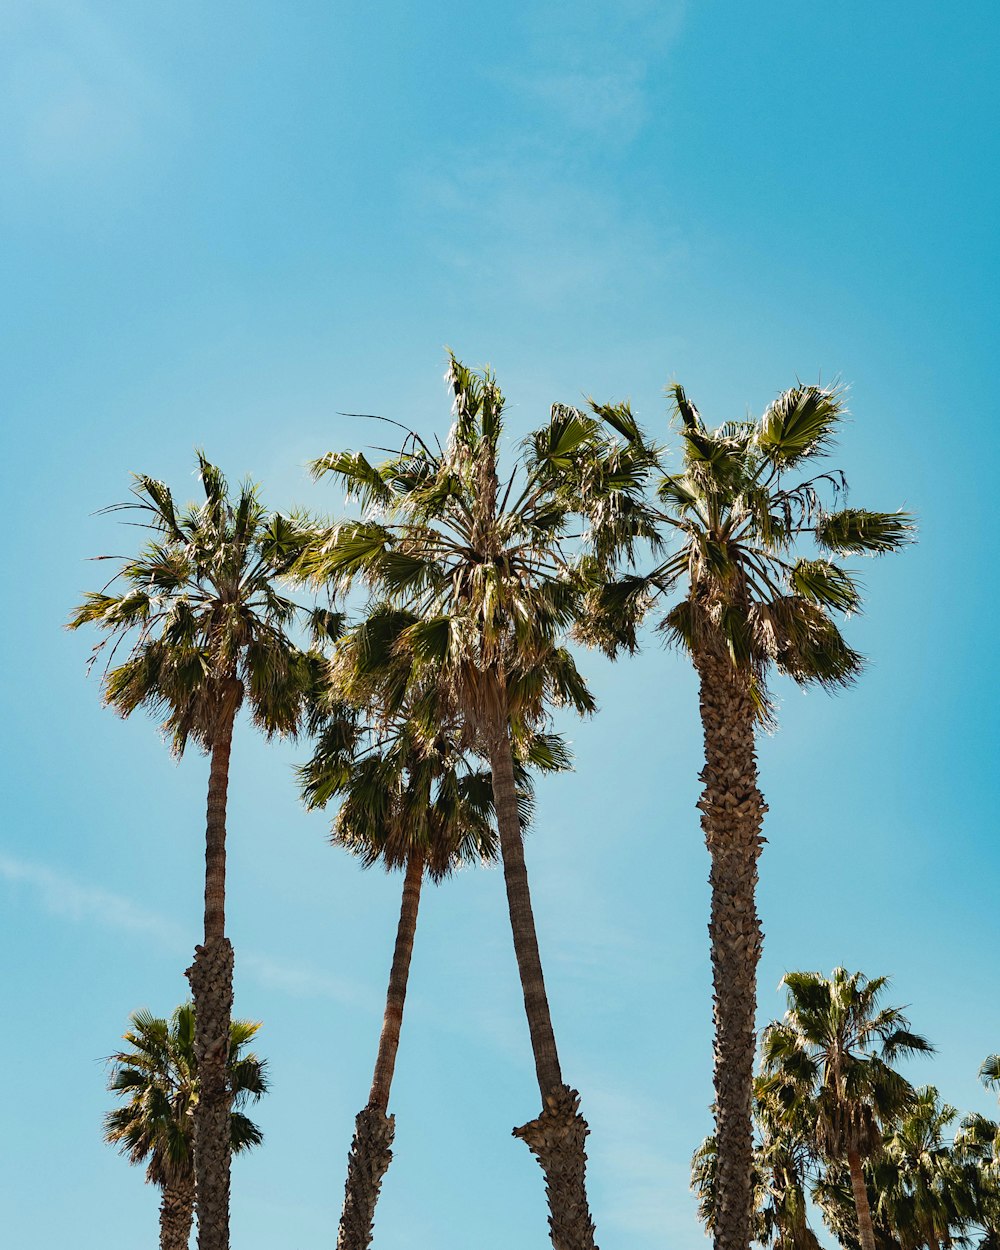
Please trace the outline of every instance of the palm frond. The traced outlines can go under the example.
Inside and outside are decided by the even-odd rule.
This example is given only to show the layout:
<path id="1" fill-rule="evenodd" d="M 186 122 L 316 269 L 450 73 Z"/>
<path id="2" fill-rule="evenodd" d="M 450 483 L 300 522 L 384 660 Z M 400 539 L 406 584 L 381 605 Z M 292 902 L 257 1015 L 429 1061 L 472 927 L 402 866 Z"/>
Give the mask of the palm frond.
<path id="1" fill-rule="evenodd" d="M 814 530 L 817 544 L 839 554 L 884 554 L 898 549 L 914 539 L 915 525 L 912 516 L 904 512 L 883 513 L 854 508 L 848 508 L 826 514 L 819 520 Z"/>
<path id="2" fill-rule="evenodd" d="M 845 415 L 842 391 L 799 385 L 784 392 L 768 407 L 762 416 L 757 434 L 757 446 L 765 457 L 783 471 L 791 469 L 808 457 L 824 454 L 830 447 L 837 427 Z"/>

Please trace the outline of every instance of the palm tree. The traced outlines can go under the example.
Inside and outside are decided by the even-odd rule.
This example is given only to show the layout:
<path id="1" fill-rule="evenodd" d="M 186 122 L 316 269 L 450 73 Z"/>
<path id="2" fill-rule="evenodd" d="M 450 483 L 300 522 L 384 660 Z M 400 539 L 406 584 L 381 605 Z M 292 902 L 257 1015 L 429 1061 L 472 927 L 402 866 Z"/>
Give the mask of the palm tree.
<path id="1" fill-rule="evenodd" d="M 899 1007 L 878 1007 L 888 977 L 871 978 L 837 967 L 829 979 L 819 973 L 797 972 L 786 974 L 782 982 L 787 988 L 788 1008 L 783 1021 L 770 1023 L 763 1035 L 763 1070 L 775 1079 L 798 1088 L 816 1107 L 816 1145 L 823 1157 L 848 1164 L 862 1250 L 877 1250 L 862 1161 L 882 1153 L 884 1132 L 914 1106 L 916 1096 L 910 1084 L 891 1066 L 896 1059 L 933 1051 L 928 1041 L 910 1031 L 909 1022 Z"/>
<path id="2" fill-rule="evenodd" d="M 845 409 L 841 392 L 801 384 L 779 395 L 759 420 L 732 421 L 711 430 L 678 384 L 672 390 L 683 455 L 683 471 L 661 477 L 657 504 L 632 510 L 660 535 L 651 572 L 633 572 L 595 587 L 583 636 L 612 653 L 637 647 L 636 627 L 648 610 L 679 587 L 683 594 L 662 616 L 657 628 L 689 654 L 698 673 L 705 749 L 704 786 L 698 805 L 711 863 L 711 954 L 714 986 L 716 1135 L 719 1153 L 717 1243 L 721 1250 L 746 1250 L 751 1214 L 752 1101 L 757 970 L 763 939 L 755 899 L 765 802 L 759 789 L 755 742 L 757 727 L 774 719 L 766 683 L 772 667 L 803 685 L 818 684 L 832 691 L 851 683 L 862 670 L 862 657 L 847 644 L 834 618 L 858 610 L 861 600 L 855 579 L 832 556 L 887 553 L 907 542 L 913 527 L 905 513 L 875 513 L 851 507 L 828 512 L 821 503 L 821 488 L 843 491 L 843 474 L 830 472 L 799 479 L 804 465 L 827 452 Z M 591 407 L 623 432 L 636 425 L 627 405 Z M 820 547 L 818 559 L 797 553 L 805 538 Z"/>
<path id="3" fill-rule="evenodd" d="M 491 778 L 463 748 L 456 726 L 435 718 L 433 738 L 428 736 L 414 716 L 403 713 L 383 719 L 376 708 L 353 705 L 342 696 L 359 686 L 358 655 L 379 623 L 377 619 L 360 624 L 346 640 L 314 707 L 313 726 L 318 735 L 312 759 L 299 770 L 304 800 L 309 809 L 323 806 L 337 795 L 343 798 L 332 827 L 332 842 L 354 853 L 366 868 L 381 864 L 388 872 L 399 868 L 404 874 L 399 923 L 373 1080 L 367 1105 L 356 1117 L 337 1250 L 368 1250 L 381 1183 L 390 1162 L 395 1118 L 387 1114 L 399 1040 L 422 885 L 426 876 L 438 883 L 464 864 L 494 862 L 497 856 Z M 531 743 L 530 763 L 545 770 L 568 768 L 569 757 L 559 737 L 538 734 Z M 531 784 L 525 767 L 517 765 L 519 813 L 524 826 L 531 818 Z"/>
<path id="4" fill-rule="evenodd" d="M 854 1195 L 849 1168 L 843 1163 L 829 1162 L 815 1176 L 811 1190 L 811 1197 L 820 1210 L 825 1224 L 832 1233 L 843 1250 L 861 1250 Z M 875 1241 L 878 1250 L 904 1250 L 895 1233 L 885 1222 L 879 1210 L 878 1193 L 874 1187 L 870 1165 L 867 1161 L 863 1167 Z"/>
<path id="5" fill-rule="evenodd" d="M 763 1078 L 756 1078 L 754 1086 L 754 1107 L 755 1140 L 751 1181 L 754 1200 L 751 1240 L 762 1246 L 772 1246 L 777 1250 L 820 1250 L 818 1239 L 808 1223 L 806 1188 L 815 1160 L 810 1123 L 810 1107 L 804 1100 L 783 1098 L 780 1090 Z M 697 1196 L 699 1216 L 709 1234 L 714 1233 L 717 1213 L 717 1146 L 714 1136 L 709 1136 L 692 1158 L 692 1187 Z"/>
<path id="6" fill-rule="evenodd" d="M 367 1105 L 356 1118 L 338 1238 L 338 1250 L 367 1250 L 372 1236 L 375 1209 L 384 1175 L 391 1161 L 395 1119 L 387 1113 L 399 1041 L 422 885 L 425 875 L 438 882 L 463 862 L 495 859 L 495 838 L 491 827 L 492 799 L 488 777 L 469 768 L 454 740 L 443 729 L 430 744 L 420 736 L 412 720 L 400 715 L 385 724 L 341 698 L 340 683 L 328 682 L 320 691 L 311 716 L 317 739 L 311 760 L 299 770 L 304 802 L 311 811 L 337 797 L 342 800 L 332 827 L 332 841 L 358 856 L 366 868 L 381 863 L 387 871 L 400 868 L 404 873 L 399 921 L 374 1075 Z"/>
<path id="7" fill-rule="evenodd" d="M 877 1213 L 906 1250 L 922 1246 L 937 1250 L 951 1245 L 955 1233 L 959 1234 L 975 1215 L 974 1194 L 970 1174 L 945 1138 L 945 1132 L 958 1115 L 955 1108 L 940 1101 L 937 1090 L 930 1085 L 916 1090 L 912 1104 L 886 1132 L 881 1153 L 871 1163 L 873 1187 L 877 1197 Z"/>
<path id="8" fill-rule="evenodd" d="M 124 1040 L 130 1047 L 111 1056 L 110 1091 L 126 1101 L 104 1117 L 105 1141 L 118 1147 L 132 1164 L 146 1164 L 146 1180 L 161 1189 L 160 1250 L 187 1250 L 195 1201 L 194 1115 L 199 1096 L 194 1007 L 190 1003 L 177 1007 L 169 1022 L 146 1011 L 133 1012 Z M 261 1144 L 262 1132 L 240 1109 L 250 1100 L 256 1102 L 267 1089 L 266 1061 L 244 1049 L 261 1027 L 259 1022 L 236 1020 L 231 1022 L 227 1077 L 232 1095 L 230 1118 L 230 1146 L 234 1154 Z"/>
<path id="9" fill-rule="evenodd" d="M 211 757 L 206 828 L 204 938 L 187 973 L 195 1002 L 201 1094 L 196 1109 L 199 1250 L 228 1250 L 229 1204 L 229 1091 L 226 1080 L 232 995 L 233 951 L 225 930 L 226 809 L 230 758 L 235 718 L 245 703 L 252 721 L 267 737 L 296 734 L 304 695 L 311 679 L 311 658 L 292 643 L 287 630 L 299 609 L 275 589 L 274 580 L 285 572 L 295 552 L 295 526 L 283 516 L 266 513 L 253 483 L 244 483 L 233 501 L 222 473 L 198 452 L 198 469 L 206 500 L 178 510 L 168 486 L 147 476 L 134 475 L 134 501 L 117 507 L 139 510 L 154 536 L 135 559 L 120 559 L 118 571 L 102 592 L 88 593 L 68 623 L 72 629 L 91 622 L 110 635 L 94 648 L 94 658 L 111 642 L 103 683 L 104 701 L 126 718 L 140 706 L 161 717 L 177 758 L 191 739 Z M 116 652 L 125 643 L 128 657 L 116 664 Z M 117 578 L 124 583 L 119 593 L 107 593 Z"/>
<path id="10" fill-rule="evenodd" d="M 547 426 L 528 438 L 508 477 L 498 465 L 505 401 L 491 372 L 471 372 L 452 356 L 447 377 L 454 396 L 454 420 L 446 447 L 432 447 L 412 432 L 392 459 L 376 468 L 360 453 L 330 453 L 313 463 L 315 475 L 331 474 L 345 484 L 363 507 L 362 519 L 343 521 L 318 534 L 298 565 L 300 573 L 344 593 L 355 578 L 362 578 L 395 627 L 384 653 L 403 667 L 402 678 L 388 662 L 385 677 L 400 698 L 410 682 L 432 683 L 449 716 L 458 717 L 474 749 L 489 762 L 512 932 L 542 1103 L 541 1115 L 515 1132 L 535 1154 L 546 1177 L 552 1241 L 561 1250 L 593 1250 L 594 1234 L 585 1188 L 587 1126 L 579 1111 L 579 1094 L 563 1081 L 539 954 L 523 848 L 514 760 L 554 706 L 568 706 L 586 714 L 595 703 L 561 638 L 581 609 L 586 586 L 578 559 L 580 535 L 571 533 L 573 521 L 607 490 L 612 470 L 627 480 L 633 471 L 632 453 L 608 442 L 596 420 L 556 407 Z M 596 537 L 610 544 L 616 511 L 609 505 L 593 524 Z"/>
<path id="11" fill-rule="evenodd" d="M 969 1186 L 973 1195 L 975 1211 L 974 1222 L 984 1231 L 977 1250 L 1000 1250 L 1000 1124 L 979 1113 L 971 1113 L 962 1119 L 960 1130 L 955 1139 L 955 1153 L 967 1170 Z M 988 1088 L 1000 1088 L 1000 1057 L 991 1054 L 983 1063 L 980 1070 L 980 1078 Z"/>

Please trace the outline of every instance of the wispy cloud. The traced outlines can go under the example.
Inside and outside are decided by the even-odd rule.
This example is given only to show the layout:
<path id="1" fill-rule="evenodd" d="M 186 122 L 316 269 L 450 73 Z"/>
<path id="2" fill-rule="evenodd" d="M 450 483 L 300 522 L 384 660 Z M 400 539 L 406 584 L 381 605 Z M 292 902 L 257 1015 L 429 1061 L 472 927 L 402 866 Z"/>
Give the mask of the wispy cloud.
<path id="1" fill-rule="evenodd" d="M 606 299 L 618 290 L 630 289 L 636 280 L 653 283 L 661 277 L 683 246 L 677 238 L 664 247 L 664 223 L 649 223 L 643 206 L 626 206 L 608 185 L 597 185 L 571 171 L 562 170 L 530 146 L 515 146 L 505 154 L 452 153 L 438 167 L 424 167 L 413 175 L 413 196 L 425 216 L 426 234 L 440 261 L 459 281 L 468 281 L 472 289 L 509 293 L 522 302 L 565 309 L 571 301 Z"/>
<path id="2" fill-rule="evenodd" d="M 618 0 L 614 3 L 584 6 L 566 0 L 529 9 L 517 66 L 498 68 L 496 80 L 525 102 L 532 111 L 536 125 L 550 125 L 624 143 L 633 140 L 650 117 L 649 93 L 655 71 L 680 33 L 685 11 L 685 0 Z"/>
<path id="3" fill-rule="evenodd" d="M 52 172 L 102 164 L 136 150 L 150 124 L 169 114 L 173 106 L 168 92 L 117 31 L 97 13 L 93 5 L 63 0 L 15 0 L 0 9 L 0 45 L 3 49 L 2 67 L 7 86 L 2 113 L 9 140 L 29 167 Z"/>
<path id="4" fill-rule="evenodd" d="M 239 965 L 265 987 L 273 988 L 297 998 L 320 997 L 333 999 L 345 1005 L 358 1006 L 373 1010 L 380 1009 L 380 1001 L 377 995 L 347 979 L 329 975 L 307 965 L 277 959 L 251 952 L 240 952 Z"/>
<path id="5" fill-rule="evenodd" d="M 79 881 L 40 862 L 25 860 L 0 852 L 0 879 L 15 889 L 25 890 L 34 903 L 51 916 L 72 923 L 140 937 L 181 958 L 191 951 L 191 936 L 175 923 L 123 896 L 95 884 Z M 261 985 L 297 997 L 323 997 L 354 1007 L 377 1010 L 377 995 L 348 979 L 334 976 L 304 963 L 284 960 L 250 950 L 240 950 L 238 957 L 239 967 Z"/>
<path id="6" fill-rule="evenodd" d="M 625 0 L 614 5 L 581 6 L 565 2 L 529 9 L 515 59 L 488 71 L 491 89 L 510 102 L 493 129 L 458 147 L 450 139 L 434 161 L 426 158 L 406 175 L 409 194 L 421 219 L 421 233 L 449 278 L 493 298 L 549 309 L 563 317 L 575 307 L 634 305 L 643 291 L 660 287 L 686 249 L 678 233 L 665 218 L 664 207 L 627 196 L 617 184 L 615 160 L 622 148 L 637 136 L 654 112 L 663 64 L 682 23 L 684 3 Z"/>
<path id="7" fill-rule="evenodd" d="M 79 882 L 41 863 L 21 860 L 0 853 L 0 878 L 16 886 L 27 887 L 48 914 L 59 918 L 146 937 L 163 947 L 173 950 L 181 950 L 187 944 L 179 926 L 123 897 L 96 885 Z"/>
<path id="8" fill-rule="evenodd" d="M 687 1162 L 667 1157 L 662 1148 L 666 1110 L 656 1099 L 622 1087 L 610 1086 L 596 1074 L 581 1086 L 585 1091 L 584 1111 L 593 1132 L 587 1143 L 595 1175 L 600 1176 L 605 1192 L 613 1196 L 603 1206 L 600 1222 L 630 1237 L 650 1238 L 650 1244 L 695 1245 L 699 1243 Z"/>

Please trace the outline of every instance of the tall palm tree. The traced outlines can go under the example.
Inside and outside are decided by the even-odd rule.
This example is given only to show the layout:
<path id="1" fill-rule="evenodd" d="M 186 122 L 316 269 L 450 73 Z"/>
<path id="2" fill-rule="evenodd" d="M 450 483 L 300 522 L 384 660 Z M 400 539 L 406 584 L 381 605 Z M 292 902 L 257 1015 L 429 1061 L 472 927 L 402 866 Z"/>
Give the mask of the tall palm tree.
<path id="1" fill-rule="evenodd" d="M 810 461 L 827 453 L 845 409 L 841 392 L 799 385 L 779 395 L 758 420 L 730 421 L 712 430 L 679 385 L 672 388 L 683 462 L 682 472 L 662 475 L 655 504 L 631 509 L 660 537 L 653 547 L 655 566 L 596 586 L 583 636 L 611 652 L 637 648 L 636 627 L 647 612 L 679 590 L 680 598 L 661 615 L 657 628 L 689 654 L 698 673 L 705 754 L 699 809 L 711 863 L 710 939 L 714 989 L 716 1134 L 719 1155 L 716 1241 L 721 1250 L 745 1250 L 750 1235 L 752 1130 L 751 1121 L 757 970 L 763 938 L 755 900 L 765 803 L 759 788 L 755 744 L 757 728 L 774 717 L 766 686 L 772 668 L 803 685 L 818 684 L 832 691 L 851 683 L 862 670 L 862 657 L 847 644 L 834 617 L 858 610 L 861 597 L 854 577 L 833 557 L 892 552 L 909 539 L 913 527 L 907 515 L 846 508 L 828 511 L 820 501 L 823 486 L 838 494 L 845 488 L 842 474 L 829 472 L 800 477 Z M 591 406 L 624 433 L 636 425 L 628 405 Z M 819 556 L 800 554 L 805 540 L 819 547 Z"/>
<path id="2" fill-rule="evenodd" d="M 499 466 L 504 398 L 491 372 L 473 373 L 451 356 L 447 377 L 454 397 L 454 420 L 446 447 L 432 446 L 411 432 L 392 459 L 376 467 L 361 453 L 331 453 L 314 462 L 314 473 L 338 478 L 361 503 L 362 518 L 340 522 L 319 534 L 298 565 L 301 574 L 343 592 L 360 577 L 398 625 L 389 652 L 404 661 L 405 679 L 393 678 L 398 694 L 409 682 L 432 683 L 450 715 L 458 716 L 477 752 L 489 762 L 512 932 L 542 1103 L 541 1115 L 515 1132 L 535 1154 L 546 1176 L 552 1241 L 561 1250 L 593 1250 L 594 1234 L 585 1188 L 585 1123 L 579 1111 L 579 1094 L 563 1081 L 540 960 L 522 840 L 514 760 L 554 706 L 568 706 L 586 714 L 595 704 L 562 637 L 581 609 L 585 588 L 574 524 L 590 504 L 606 494 L 612 472 L 630 478 L 632 453 L 607 441 L 597 420 L 554 408 L 549 424 L 527 439 L 508 475 Z M 596 537 L 610 543 L 616 510 L 610 505 L 591 523 Z"/>
<path id="3" fill-rule="evenodd" d="M 897 1060 L 933 1049 L 926 1040 L 910 1031 L 909 1022 L 900 1008 L 878 1006 L 888 977 L 868 978 L 861 972 L 850 973 L 838 966 L 829 979 L 819 973 L 797 972 L 786 974 L 782 982 L 787 988 L 788 1009 L 782 1022 L 770 1023 L 763 1035 L 763 1069 L 774 1078 L 799 1088 L 816 1106 L 816 1145 L 824 1157 L 848 1164 L 862 1249 L 877 1250 L 862 1161 L 882 1153 L 884 1131 L 915 1105 L 915 1090 L 891 1065 Z"/>
<path id="4" fill-rule="evenodd" d="M 777 1250 L 820 1250 L 820 1244 L 808 1221 L 807 1186 L 815 1161 L 808 1101 L 796 1098 L 783 1098 L 770 1081 L 757 1077 L 754 1087 L 754 1106 L 755 1141 L 751 1182 L 754 1197 L 752 1240 L 762 1246 L 772 1246 Z M 717 1210 L 718 1151 L 714 1136 L 709 1136 L 692 1158 L 692 1187 L 698 1199 L 699 1216 L 709 1234 L 714 1233 Z"/>
<path id="5" fill-rule="evenodd" d="M 244 483 L 233 500 L 221 472 L 198 452 L 198 470 L 206 499 L 178 510 L 167 485 L 144 475 L 134 475 L 134 501 L 117 507 L 138 510 L 153 536 L 136 558 L 119 560 L 117 572 L 102 592 L 88 593 L 68 623 L 72 629 L 92 623 L 109 635 L 94 648 L 94 658 L 111 643 L 103 684 L 104 701 L 125 718 L 141 707 L 161 717 L 175 756 L 181 756 L 190 739 L 210 756 L 205 853 L 204 938 L 187 973 L 195 1002 L 201 1094 L 195 1112 L 199 1250 L 229 1250 L 229 1091 L 226 1081 L 234 954 L 225 929 L 226 810 L 231 746 L 237 712 L 245 705 L 254 724 L 267 736 L 296 734 L 311 675 L 311 658 L 293 643 L 287 631 L 299 609 L 275 589 L 275 580 L 287 570 L 295 551 L 295 526 L 281 515 L 266 513 L 254 483 Z M 116 653 L 124 643 L 127 657 L 115 664 Z M 124 585 L 116 594 L 108 591 L 119 578 Z"/>
<path id="6" fill-rule="evenodd" d="M 378 619 L 357 626 L 343 643 L 313 709 L 313 728 L 318 734 L 312 759 L 299 770 L 304 801 L 310 810 L 341 797 L 330 840 L 355 854 L 366 868 L 378 864 L 404 873 L 399 923 L 376 1062 L 368 1103 L 356 1118 L 338 1239 L 338 1250 L 368 1250 L 382 1180 L 391 1160 L 394 1120 L 387 1112 L 399 1041 L 423 879 L 439 882 L 465 864 L 494 862 L 497 856 L 491 777 L 463 747 L 457 725 L 435 718 L 431 737 L 411 713 L 381 716 L 378 708 L 349 703 L 343 696 L 358 691 L 359 654 L 378 625 Z M 567 768 L 569 758 L 560 738 L 537 734 L 531 743 L 530 761 L 543 769 Z M 531 783 L 523 764 L 517 764 L 519 811 L 523 825 L 531 818 Z"/>
<path id="7" fill-rule="evenodd" d="M 200 1093 L 195 1045 L 195 1018 L 192 1004 L 178 1006 L 169 1021 L 141 1010 L 132 1014 L 124 1039 L 129 1048 L 111 1055 L 110 1091 L 127 1101 L 104 1116 L 104 1140 L 118 1147 L 132 1164 L 146 1164 L 146 1180 L 161 1189 L 160 1250 L 187 1250 L 195 1203 L 194 1114 Z M 249 1101 L 256 1102 L 267 1089 L 266 1061 L 244 1049 L 261 1027 L 259 1021 L 233 1020 L 229 1028 L 228 1079 L 232 1097 L 230 1116 L 230 1145 L 233 1153 L 240 1153 L 262 1143 L 262 1132 L 240 1109 Z"/>

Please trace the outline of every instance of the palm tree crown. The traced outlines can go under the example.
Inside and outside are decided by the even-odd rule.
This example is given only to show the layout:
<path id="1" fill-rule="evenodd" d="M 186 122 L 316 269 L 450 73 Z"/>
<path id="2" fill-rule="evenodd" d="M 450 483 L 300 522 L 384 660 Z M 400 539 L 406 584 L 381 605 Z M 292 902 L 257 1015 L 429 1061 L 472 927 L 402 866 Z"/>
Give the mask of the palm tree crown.
<path id="1" fill-rule="evenodd" d="M 210 750 L 223 721 L 246 703 L 254 723 L 268 735 L 295 733 L 299 723 L 302 693 L 309 679 L 306 658 L 286 633 L 299 608 L 275 589 L 274 580 L 288 570 L 295 553 L 295 526 L 282 514 L 267 514 L 254 483 L 245 482 L 232 500 L 223 474 L 199 452 L 198 469 L 206 500 L 178 509 L 167 485 L 143 474 L 134 475 L 134 501 L 116 508 L 138 510 L 154 536 L 135 559 L 123 559 L 113 581 L 122 580 L 123 590 L 88 593 L 69 621 L 72 629 L 92 622 L 110 635 L 94 648 L 94 658 L 111 643 L 104 688 L 106 702 L 126 718 L 140 706 L 162 716 L 176 754 L 181 754 L 190 738 Z M 113 665 L 118 648 L 127 641 L 131 645 L 125 661 Z"/>
<path id="2" fill-rule="evenodd" d="M 313 473 L 337 477 L 362 507 L 362 519 L 341 522 L 318 536 L 296 565 L 300 573 L 345 591 L 360 576 L 379 600 L 413 618 L 401 621 L 395 648 L 408 653 L 411 671 L 421 680 L 429 669 L 460 710 L 484 733 L 508 718 L 516 735 L 541 722 L 552 705 L 568 705 L 586 714 L 595 704 L 561 638 L 580 612 L 588 584 L 581 570 L 580 515 L 589 515 L 589 537 L 603 550 L 611 550 L 618 520 L 613 501 L 623 484 L 636 476 L 641 454 L 607 439 L 598 420 L 555 405 L 549 424 L 524 441 L 523 455 L 508 476 L 502 476 L 499 461 L 504 399 L 491 372 L 476 374 L 451 357 L 448 378 L 454 397 L 454 421 L 446 447 L 432 447 L 412 432 L 394 457 L 376 467 L 361 453 L 331 453 L 313 462 Z"/>
<path id="3" fill-rule="evenodd" d="M 835 687 L 850 683 L 861 670 L 862 658 L 844 641 L 834 617 L 859 610 L 862 598 L 855 577 L 837 560 L 846 554 L 879 555 L 895 550 L 911 539 L 913 526 L 908 514 L 873 512 L 856 508 L 825 509 L 820 493 L 825 486 L 837 497 L 847 489 L 839 470 L 799 477 L 805 465 L 828 452 L 845 413 L 842 391 L 800 385 L 781 393 L 758 420 L 730 421 L 715 429 L 708 428 L 680 385 L 671 388 L 682 447 L 683 472 L 662 475 L 657 492 L 659 505 L 647 509 L 645 528 L 658 528 L 665 555 L 648 573 L 633 574 L 599 588 L 592 598 L 593 615 L 586 628 L 588 636 L 611 651 L 636 645 L 635 626 L 655 600 L 682 584 L 686 593 L 662 618 L 658 628 L 685 649 L 723 655 L 749 679 L 761 717 L 769 717 L 765 677 L 770 664 L 799 683 Z M 818 558 L 795 554 L 803 538 L 820 548 Z M 631 419 L 627 405 L 618 408 L 620 418 Z"/>
<path id="4" fill-rule="evenodd" d="M 898 1059 L 934 1050 L 925 1039 L 911 1032 L 902 1008 L 878 1006 L 889 977 L 866 978 L 865 974 L 836 968 L 829 979 L 818 973 L 790 972 L 782 980 L 788 991 L 788 1009 L 783 1021 L 770 1024 L 762 1037 L 764 1070 L 792 1082 L 815 1096 L 817 1112 L 817 1143 L 825 1155 L 838 1160 L 853 1150 L 865 1157 L 881 1150 L 883 1130 L 914 1104 L 915 1094 L 909 1083 L 891 1066 Z"/>
<path id="5" fill-rule="evenodd" d="M 887 1131 L 881 1153 L 872 1163 L 873 1189 L 877 1195 L 876 1214 L 894 1233 L 902 1246 L 926 1245 L 933 1250 L 950 1243 L 976 1215 L 974 1170 L 965 1166 L 946 1138 L 946 1132 L 957 1117 L 956 1108 L 941 1102 L 935 1087 L 925 1086 L 916 1090 L 912 1104 Z"/>
<path id="6" fill-rule="evenodd" d="M 970 1184 L 975 1200 L 975 1221 L 984 1231 L 977 1250 L 1000 1250 L 1000 1124 L 981 1113 L 971 1113 L 962 1119 L 960 1130 L 955 1139 L 956 1153 L 970 1173 Z M 980 1068 L 980 1078 L 987 1087 L 997 1088 L 1000 1084 L 1000 1057 L 990 1054 Z"/>
<path id="7" fill-rule="evenodd" d="M 104 1116 L 104 1140 L 117 1146 L 132 1164 L 146 1164 L 146 1180 L 161 1189 L 160 1250 L 187 1250 L 195 1202 L 195 1113 L 201 1090 L 197 1061 L 194 1007 L 189 1003 L 178 1007 L 169 1021 L 144 1011 L 132 1013 L 130 1029 L 123 1035 L 128 1047 L 111 1056 L 110 1090 L 124 1102 Z M 261 1027 L 259 1022 L 235 1020 L 230 1023 L 227 1080 L 230 1094 L 229 1141 L 231 1152 L 240 1153 L 262 1143 L 262 1132 L 243 1110 L 248 1102 L 255 1102 L 267 1091 L 266 1061 L 245 1049 Z"/>
<path id="8" fill-rule="evenodd" d="M 298 770 L 303 800 L 310 811 L 341 798 L 331 829 L 331 841 L 356 855 L 367 868 L 379 863 L 388 871 L 405 868 L 416 857 L 432 880 L 440 880 L 464 863 L 494 861 L 498 852 L 493 824 L 493 798 L 489 773 L 478 767 L 446 724 L 438 724 L 432 737 L 423 723 L 407 715 L 407 707 L 387 717 L 343 697 L 344 686 L 333 675 L 314 701 L 310 719 L 315 738 L 312 758 Z M 363 624 L 353 631 L 355 637 L 364 632 Z M 345 667 L 342 646 L 340 670 Z"/>
<path id="9" fill-rule="evenodd" d="M 195 1048 L 195 1016 L 191 1003 L 178 1006 L 169 1021 L 140 1010 L 131 1015 L 131 1026 L 122 1037 L 129 1047 L 110 1056 L 109 1090 L 127 1101 L 105 1115 L 104 1140 L 119 1147 L 133 1165 L 147 1163 L 147 1181 L 162 1187 L 180 1175 L 193 1175 L 193 1116 L 199 1089 Z M 262 1132 L 241 1110 L 249 1102 L 256 1102 L 267 1091 L 266 1060 L 245 1049 L 261 1028 L 261 1023 L 243 1019 L 231 1021 L 229 1063 L 229 1078 L 232 1091 L 231 1132 L 233 1152 L 242 1152 L 262 1143 Z"/>

